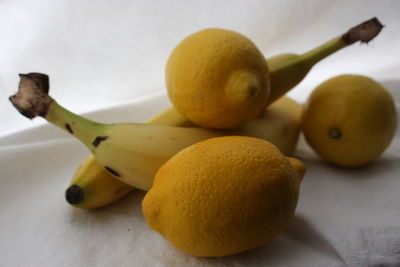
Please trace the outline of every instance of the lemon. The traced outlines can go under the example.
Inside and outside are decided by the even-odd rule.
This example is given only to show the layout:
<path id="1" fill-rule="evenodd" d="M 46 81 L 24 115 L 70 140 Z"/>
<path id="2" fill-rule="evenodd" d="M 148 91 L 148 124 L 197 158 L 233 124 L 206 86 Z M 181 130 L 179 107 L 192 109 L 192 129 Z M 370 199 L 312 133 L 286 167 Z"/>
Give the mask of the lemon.
<path id="1" fill-rule="evenodd" d="M 306 167 L 297 159 L 285 157 L 275 146 L 264 140 L 251 137 L 226 136 L 213 138 L 195 144 L 186 148 L 179 152 L 160 168 L 156 175 L 153 186 L 146 195 L 142 203 L 143 212 L 149 226 L 160 233 L 176 247 L 185 252 L 197 256 L 206 257 L 227 256 L 260 246 L 277 236 L 294 214 L 298 199 L 300 182 Z"/>
<path id="2" fill-rule="evenodd" d="M 395 132 L 397 121 L 394 102 L 390 94 L 378 83 L 371 78 L 359 75 L 341 75 L 323 82 L 314 90 L 307 101 L 303 123 L 303 132 L 308 143 L 323 160 L 341 166 L 358 166 L 370 162 L 379 157 L 390 144 Z"/>
<path id="3" fill-rule="evenodd" d="M 192 34 L 180 42 L 169 57 L 166 68 L 166 85 L 169 97 L 175 108 L 183 115 L 196 124 L 204 127 L 221 129 L 236 128 L 258 115 L 266 105 L 270 90 L 270 81 L 267 63 L 263 55 L 249 39 L 239 33 L 222 29 L 207 29 Z"/>

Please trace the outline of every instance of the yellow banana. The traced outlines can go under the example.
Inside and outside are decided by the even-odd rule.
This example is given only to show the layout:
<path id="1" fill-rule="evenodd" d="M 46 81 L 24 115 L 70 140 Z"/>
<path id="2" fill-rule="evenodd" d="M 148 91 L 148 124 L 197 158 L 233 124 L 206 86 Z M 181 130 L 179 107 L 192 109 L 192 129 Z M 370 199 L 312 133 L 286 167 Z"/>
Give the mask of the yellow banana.
<path id="1" fill-rule="evenodd" d="M 92 154 L 81 163 L 73 177 L 69 187 L 66 191 L 66 200 L 72 205 L 79 208 L 88 209 L 100 207 L 107 205 L 116 201 L 133 191 L 133 187 L 127 184 L 121 182 L 106 171 L 101 164 L 97 162 Z M 288 97 L 282 97 L 265 110 L 259 117 L 248 123 L 240 129 L 233 131 L 227 131 L 226 134 L 233 134 L 253 136 L 258 136 L 270 141 L 274 144 L 285 154 L 290 156 L 295 150 L 300 131 L 302 108 L 298 103 Z M 148 121 L 148 123 L 164 125 L 181 126 L 191 126 L 191 122 L 181 115 L 173 108 L 171 107 Z"/>
<path id="2" fill-rule="evenodd" d="M 106 171 L 101 164 L 96 161 L 93 155 L 89 155 L 79 166 L 72 179 L 69 187 L 66 191 L 66 200 L 72 205 L 79 208 L 88 209 L 100 207 L 110 204 L 120 199 L 134 190 L 132 186 L 119 181 Z M 289 156 L 293 153 L 296 147 L 300 131 L 300 127 L 302 112 L 302 107 L 296 102 L 288 97 L 282 97 L 271 105 L 257 118 L 251 121 L 240 129 L 232 131 L 227 131 L 226 134 L 233 134 L 253 136 L 265 139 L 270 141 L 274 144 L 285 154 Z M 192 125 L 188 120 L 178 113 L 172 106 L 150 120 L 146 123 L 187 127 Z"/>
<path id="3" fill-rule="evenodd" d="M 291 98 L 285 96 L 280 98 L 266 108 L 263 113 L 259 115 L 256 119 L 250 121 L 238 130 L 233 130 L 232 134 L 256 137 L 270 141 L 273 144 L 283 153 L 287 156 L 291 156 L 294 152 L 296 148 L 300 132 L 303 109 L 303 107 Z"/>
<path id="4" fill-rule="evenodd" d="M 367 43 L 377 36 L 383 27 L 383 26 L 377 18 L 373 18 L 352 28 L 345 33 L 303 54 L 283 54 L 272 57 L 267 60 L 270 72 L 271 90 L 270 95 L 268 99 L 268 103 L 271 103 L 297 85 L 304 78 L 314 65 L 323 59 L 337 51 L 359 41 L 363 43 Z"/>
<path id="5" fill-rule="evenodd" d="M 73 176 L 69 186 L 65 194 L 67 202 L 76 207 L 86 209 L 98 208 L 112 203 L 122 198 L 134 190 L 134 187 L 120 181 L 107 172 L 100 163 L 98 163 L 93 155 L 89 155 L 79 166 Z M 169 108 L 147 121 L 147 123 L 154 124 L 176 126 L 185 127 L 193 125 L 173 108 Z"/>
<path id="6" fill-rule="evenodd" d="M 72 179 L 71 184 L 66 191 L 66 198 L 67 202 L 76 207 L 87 209 L 90 209 L 105 206 L 123 197 L 134 190 L 134 187 L 128 185 L 116 179 L 106 171 L 104 169 L 95 159 L 91 154 L 80 165 L 76 171 Z"/>
<path id="7" fill-rule="evenodd" d="M 41 116 L 51 123 L 70 133 L 81 141 L 92 153 L 98 162 L 110 173 L 120 181 L 143 190 L 148 190 L 152 185 L 155 173 L 166 161 L 183 148 L 203 140 L 213 137 L 231 134 L 225 131 L 216 131 L 207 129 L 190 127 L 178 127 L 158 125 L 133 123 L 103 124 L 89 120 L 73 113 L 64 108 L 48 95 L 48 75 L 32 73 L 21 75 L 18 93 L 9 98 L 20 113 L 29 118 Z M 266 139 L 274 143 L 271 139 L 272 135 L 267 131 L 252 131 L 259 137 L 264 134 L 269 136 Z M 233 134 L 243 134 L 240 130 L 236 130 Z M 246 134 L 251 131 L 245 127 L 244 133 Z"/>

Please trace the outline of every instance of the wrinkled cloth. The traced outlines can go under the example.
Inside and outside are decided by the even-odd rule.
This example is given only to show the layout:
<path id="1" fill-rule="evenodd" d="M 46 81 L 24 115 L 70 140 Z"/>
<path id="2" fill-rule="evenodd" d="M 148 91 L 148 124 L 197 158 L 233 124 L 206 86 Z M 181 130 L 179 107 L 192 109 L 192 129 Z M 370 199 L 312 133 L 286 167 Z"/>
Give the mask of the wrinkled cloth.
<path id="1" fill-rule="evenodd" d="M 0 139 L 0 167 L 2 171 L 0 193 L 0 232 L 2 236 L 0 243 L 0 262 L 5 266 L 193 266 L 398 266 L 400 262 L 400 193 L 400 152 L 399 131 L 390 147 L 379 160 L 365 167 L 352 169 L 334 167 L 319 160 L 301 138 L 295 156 L 305 162 L 308 169 L 301 185 L 300 198 L 296 214 L 282 234 L 275 240 L 263 246 L 235 256 L 214 259 L 196 258 L 178 251 L 158 234 L 148 227 L 141 211 L 141 201 L 145 193 L 137 190 L 118 202 L 104 208 L 88 211 L 73 208 L 65 201 L 64 192 L 77 165 L 89 154 L 85 147 L 66 133 L 52 125 L 44 125 Z M 169 102 L 164 93 L 147 99 L 107 110 L 103 110 L 85 115 L 96 120 L 109 121 L 116 116 L 127 120 L 127 114 L 135 114 L 136 121 L 144 121 L 168 106 Z"/>
<path id="2" fill-rule="evenodd" d="M 300 197 L 295 217 L 277 238 L 264 246 L 236 255 L 222 258 L 196 258 L 177 250 L 159 235 L 148 227 L 141 211 L 141 201 L 145 193 L 138 190 L 116 203 L 104 208 L 88 211 L 73 208 L 65 200 L 65 191 L 77 166 L 90 152 L 70 135 L 38 118 L 31 121 L 23 117 L 12 107 L 7 98 L 16 91 L 20 73 L 38 71 L 50 74 L 50 92 L 59 103 L 75 112 L 102 122 L 143 122 L 170 105 L 164 86 L 164 67 L 169 54 L 175 45 L 188 34 L 207 27 L 219 27 L 238 31 L 249 37 L 267 57 L 286 52 L 302 53 L 344 32 L 349 28 L 376 15 L 385 26 L 381 34 L 367 45 L 354 44 L 319 63 L 289 95 L 303 104 L 313 87 L 330 77 L 344 73 L 366 74 L 382 83 L 395 98 L 398 117 L 400 106 L 400 47 L 398 14 L 400 3 L 396 1 L 212 1 L 191 2 L 181 1 L 80 1 L 16 1 L 6 0 L 0 2 L 0 71 L 0 112 L 2 119 L 0 129 L 0 266 L 400 266 L 400 133 L 399 128 L 391 145 L 377 161 L 361 168 L 338 168 L 322 162 L 308 146 L 302 136 L 294 156 L 306 162 L 308 169 L 301 185 Z"/>

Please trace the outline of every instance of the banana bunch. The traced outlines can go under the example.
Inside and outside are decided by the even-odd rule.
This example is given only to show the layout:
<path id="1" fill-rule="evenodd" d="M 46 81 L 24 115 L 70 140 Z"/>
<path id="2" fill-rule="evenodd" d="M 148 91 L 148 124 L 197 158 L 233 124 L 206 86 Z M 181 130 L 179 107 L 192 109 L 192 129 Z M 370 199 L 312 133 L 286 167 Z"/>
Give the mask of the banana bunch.
<path id="1" fill-rule="evenodd" d="M 241 135 L 257 137 L 268 140 L 277 146 L 285 155 L 290 155 L 294 152 L 300 132 L 300 127 L 303 107 L 289 97 L 284 96 L 272 104 L 257 118 L 249 122 L 243 127 L 239 129 L 221 132 L 215 132 L 216 135 Z M 98 163 L 93 155 L 89 155 L 81 164 L 76 171 L 66 192 L 66 200 L 73 206 L 86 209 L 94 208 L 104 206 L 114 202 L 133 191 L 134 187 L 120 181 L 107 172 L 100 163 Z M 190 122 L 171 107 L 148 121 L 149 124 L 166 125 L 181 127 L 193 126 Z M 162 144 L 149 144 L 143 143 L 144 154 L 147 146 L 153 145 L 152 157 L 156 158 L 163 149 Z"/>
<path id="2" fill-rule="evenodd" d="M 98 163 L 93 155 L 89 155 L 86 159 L 84 159 L 75 172 L 68 188 L 65 194 L 67 202 L 76 207 L 87 209 L 90 209 L 105 206 L 120 199 L 134 190 L 134 187 L 120 181 L 107 172 L 100 163 Z M 185 127 L 192 126 L 191 122 L 186 119 L 177 112 L 174 108 L 169 108 L 147 121 L 147 123 L 152 124 L 167 125 L 181 127 Z"/>
<path id="3" fill-rule="evenodd" d="M 91 208 L 100 207 L 116 201 L 136 188 L 143 190 L 149 190 L 152 185 L 155 174 L 160 167 L 170 158 L 182 149 L 190 145 L 209 138 L 226 135 L 246 135 L 265 139 L 276 145 L 284 154 L 289 155 L 294 152 L 300 131 L 302 107 L 290 98 L 281 97 L 299 83 L 316 63 L 333 53 L 358 41 L 367 42 L 374 38 L 380 31 L 379 23 L 375 18 L 351 29 L 346 33 L 327 42 L 310 51 L 300 55 L 284 54 L 268 59 L 271 81 L 271 94 L 269 100 L 269 104 L 259 117 L 249 122 L 240 128 L 233 130 L 213 130 L 197 127 L 189 122 L 173 108 L 168 109 L 145 124 L 139 123 L 129 123 L 107 124 L 92 121 L 71 112 L 60 105 L 48 94 L 49 88 L 49 80 L 47 75 L 38 73 L 21 74 L 18 93 L 10 97 L 10 101 L 21 114 L 29 118 L 40 116 L 69 133 L 78 139 L 91 151 L 92 155 L 84 160 L 76 172 L 66 193 L 67 201 L 74 206 L 82 208 Z"/>

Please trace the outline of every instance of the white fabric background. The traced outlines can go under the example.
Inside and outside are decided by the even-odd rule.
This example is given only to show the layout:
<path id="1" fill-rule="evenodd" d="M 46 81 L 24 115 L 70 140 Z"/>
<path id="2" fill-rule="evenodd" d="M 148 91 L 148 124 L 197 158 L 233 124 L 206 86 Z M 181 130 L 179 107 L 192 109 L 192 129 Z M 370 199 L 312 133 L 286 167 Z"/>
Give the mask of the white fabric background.
<path id="1" fill-rule="evenodd" d="M 304 81 L 290 94 L 303 101 L 313 87 L 327 78 L 340 73 L 358 73 L 368 75 L 380 81 L 398 80 L 400 69 L 399 57 L 400 53 L 399 20 L 400 4 L 396 1 L 333 1 L 329 0 L 277 1 L 216 1 L 212 0 L 198 1 L 99 1 L 0 0 L 0 35 L 0 113 L 2 117 L 0 136 L 41 123 L 38 119 L 32 123 L 14 112 L 7 99 L 17 88 L 18 74 L 34 71 L 50 74 L 52 95 L 69 108 L 80 113 L 118 105 L 145 96 L 164 91 L 164 66 L 171 51 L 178 42 L 191 33 L 209 27 L 222 27 L 240 32 L 252 39 L 266 57 L 288 52 L 302 53 L 342 33 L 349 28 L 376 15 L 386 26 L 381 34 L 368 45 L 356 44 L 339 52 L 320 63 Z"/>
<path id="2" fill-rule="evenodd" d="M 7 98 L 17 90 L 18 73 L 35 71 L 47 73 L 50 77 L 52 96 L 67 108 L 104 122 L 129 121 L 144 121 L 169 105 L 164 86 L 164 69 L 169 53 L 180 40 L 192 32 L 208 27 L 220 27 L 238 31 L 251 38 L 267 57 L 286 52 L 302 53 L 344 32 L 350 27 L 376 15 L 385 26 L 380 35 L 368 45 L 356 44 L 337 53 L 317 65 L 300 85 L 289 94 L 302 103 L 314 87 L 325 79 L 341 73 L 356 73 L 370 76 L 383 83 L 393 95 L 399 109 L 400 37 L 400 2 L 396 1 L 170 1 L 58 1 L 0 0 L 0 112 L 1 116 L 0 133 L 0 265 L 9 266 L 278 266 L 379 266 L 400 266 L 400 194 L 399 165 L 400 152 L 399 129 L 393 143 L 380 160 L 364 168 L 354 169 L 335 168 L 321 162 L 302 140 L 296 155 L 308 164 L 309 169 L 302 184 L 301 195 L 297 214 L 284 233 L 276 240 L 260 248 L 235 256 L 219 259 L 198 259 L 179 252 L 146 226 L 139 206 L 144 193 L 136 192 L 117 204 L 106 208 L 88 212 L 72 208 L 64 201 L 64 191 L 77 165 L 88 153 L 84 147 L 71 137 L 40 119 L 29 121 L 14 110 Z"/>

